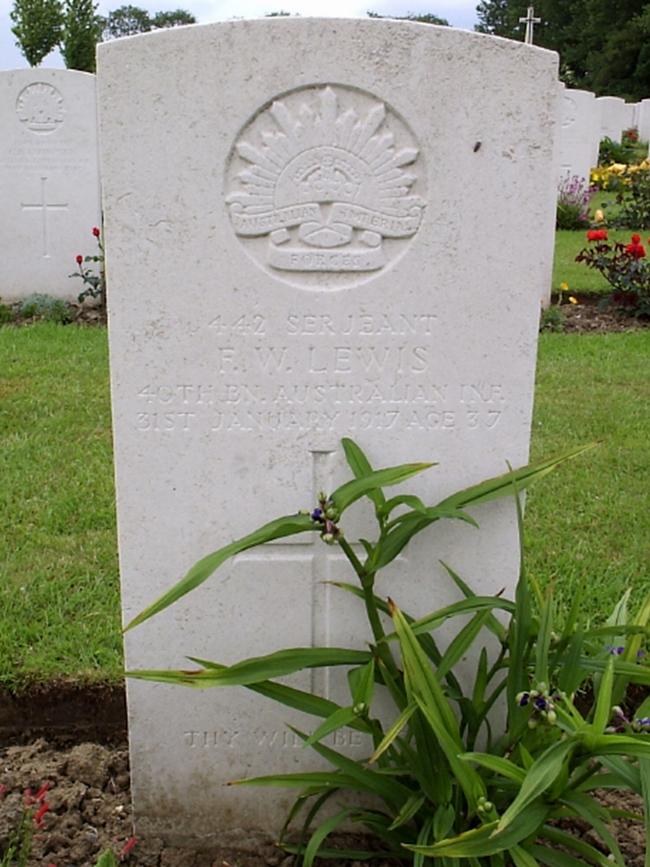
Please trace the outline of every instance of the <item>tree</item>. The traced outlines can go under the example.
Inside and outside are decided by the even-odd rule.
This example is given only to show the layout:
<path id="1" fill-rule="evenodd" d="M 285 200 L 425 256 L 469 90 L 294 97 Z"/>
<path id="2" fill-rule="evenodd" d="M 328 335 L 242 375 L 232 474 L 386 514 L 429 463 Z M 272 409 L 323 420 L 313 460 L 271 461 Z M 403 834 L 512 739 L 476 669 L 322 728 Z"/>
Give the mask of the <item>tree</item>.
<path id="1" fill-rule="evenodd" d="M 65 0 L 64 18 L 61 45 L 61 53 L 67 68 L 90 72 L 95 72 L 95 55 L 96 45 L 101 36 L 101 23 L 96 13 L 97 5 L 91 0 Z"/>
<path id="2" fill-rule="evenodd" d="M 148 32 L 152 29 L 152 23 L 148 12 L 141 8 L 130 5 L 124 5 L 109 12 L 107 16 L 101 19 L 102 31 L 102 37 L 104 41 L 116 38 Z"/>
<path id="3" fill-rule="evenodd" d="M 388 18 L 394 20 L 405 20 L 429 24 L 449 26 L 449 21 L 431 13 L 416 14 L 412 13 L 408 13 L 402 16 L 398 16 L 382 15 L 378 13 L 369 11 L 367 14 L 371 18 Z"/>
<path id="4" fill-rule="evenodd" d="M 185 10 L 181 9 L 177 9 L 172 11 L 161 11 L 156 13 L 151 20 L 152 29 L 158 29 L 169 28 L 197 23 L 196 19 L 192 14 Z"/>
<path id="5" fill-rule="evenodd" d="M 16 38 L 16 43 L 31 67 L 38 65 L 57 45 L 60 39 L 63 17 L 63 12 L 60 0 L 14 0 L 14 5 L 10 15 L 14 25 L 11 29 Z"/>

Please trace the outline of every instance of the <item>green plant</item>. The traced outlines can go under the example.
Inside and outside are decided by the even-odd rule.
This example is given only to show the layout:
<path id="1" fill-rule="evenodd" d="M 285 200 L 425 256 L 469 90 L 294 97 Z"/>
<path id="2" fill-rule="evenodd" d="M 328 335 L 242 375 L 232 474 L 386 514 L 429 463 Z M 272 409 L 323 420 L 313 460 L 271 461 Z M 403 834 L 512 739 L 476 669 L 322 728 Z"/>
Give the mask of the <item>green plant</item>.
<path id="1" fill-rule="evenodd" d="M 4 852 L 0 852 L 0 867 L 27 867 L 32 851 L 32 840 L 34 829 L 41 829 L 44 815 L 49 811 L 50 807 L 47 801 L 48 783 L 44 783 L 35 795 L 28 788 L 23 795 L 23 805 L 17 825 L 9 837 Z M 7 790 L 5 786 L 0 786 L 0 797 L 4 796 Z"/>
<path id="2" fill-rule="evenodd" d="M 70 322 L 72 317 L 68 304 L 64 301 L 44 293 L 33 293 L 25 298 L 21 303 L 19 309 L 19 315 L 23 318 L 37 318 L 56 323 L 63 324 Z"/>
<path id="3" fill-rule="evenodd" d="M 599 147 L 598 164 L 602 166 L 612 163 L 623 164 L 628 164 L 633 160 L 635 153 L 633 148 L 628 145 L 619 143 L 606 136 L 600 143 Z"/>
<path id="4" fill-rule="evenodd" d="M 650 797 L 650 744 L 640 732 L 650 728 L 650 700 L 630 717 L 611 709 L 622 701 L 628 681 L 650 684 L 650 670 L 637 658 L 650 616 L 649 601 L 628 625 L 621 613 L 607 626 L 588 630 L 579 623 L 580 601 L 576 600 L 562 630 L 557 627 L 552 591 L 543 594 L 522 568 L 514 599 L 478 595 L 448 566 L 444 567 L 463 597 L 457 602 L 417 620 L 402 611 L 393 600 L 375 595 L 377 573 L 395 559 L 412 537 L 443 517 L 476 523 L 467 510 L 480 503 L 515 494 L 521 533 L 522 523 L 519 493 L 559 464 L 589 447 L 510 472 L 459 492 L 428 508 L 418 497 L 403 494 L 387 499 L 383 490 L 428 468 L 431 464 L 410 464 L 374 471 L 358 445 L 345 438 L 342 446 L 355 478 L 328 495 L 322 493 L 313 511 L 279 518 L 200 560 L 178 583 L 135 618 L 128 629 L 155 615 L 204 582 L 228 557 L 273 539 L 305 532 L 318 532 L 325 543 L 340 546 L 358 580 L 356 584 L 334 582 L 334 586 L 364 603 L 372 637 L 367 650 L 322 647 L 285 650 L 231 665 L 197 659 L 195 671 L 134 671 L 128 676 L 197 688 L 240 685 L 322 720 L 310 735 L 293 728 L 294 733 L 334 767 L 332 771 L 275 775 L 237 781 L 241 785 L 301 787 L 281 836 L 282 845 L 310 867 L 317 855 L 333 854 L 322 847 L 326 838 L 344 823 L 356 824 L 380 838 L 388 855 L 420 865 L 428 857 L 448 866 L 465 860 L 473 867 L 555 865 L 578 865 L 582 856 L 603 867 L 611 862 L 594 847 L 553 824 L 556 819 L 578 817 L 594 828 L 618 865 L 623 866 L 621 854 L 607 824 L 611 815 L 590 793 L 603 784 L 623 786 Z M 350 703 L 345 706 L 271 680 L 305 668 L 349 665 Z M 375 541 L 359 540 L 366 557 L 360 560 L 339 525 L 347 507 L 366 496 L 374 508 L 379 533 Z M 323 738 L 347 725 L 368 736 L 368 760 L 354 761 L 323 743 Z M 382 807 L 345 806 L 311 832 L 310 826 L 328 800 L 343 790 L 377 796 Z M 386 729 L 372 713 L 374 696 L 381 690 L 392 698 L 396 716 Z M 469 654 L 476 660 L 475 682 L 467 684 L 457 671 L 457 663 Z M 585 682 L 592 683 L 595 701 L 582 713 L 573 699 Z M 307 813 L 297 844 L 285 842 L 285 831 L 304 809 Z M 453 629 L 454 638 L 443 651 L 432 633 L 444 624 Z M 499 731 L 495 707 L 500 702 L 507 708 L 507 724 Z M 344 857 L 365 858 L 374 853 L 357 849 Z"/>
<path id="5" fill-rule="evenodd" d="M 650 317 L 650 265 L 646 258 L 646 251 L 638 234 L 632 235 L 630 242 L 626 244 L 619 242 L 610 243 L 606 229 L 587 231 L 587 240 L 595 243 L 581 250 L 576 257 L 576 262 L 581 262 L 600 272 L 614 289 L 601 303 L 605 306 L 611 305 L 621 310 L 637 316 Z"/>
<path id="6" fill-rule="evenodd" d="M 98 299 L 101 312 L 105 314 L 106 310 L 106 282 L 104 264 L 104 249 L 101 234 L 101 228 L 93 227 L 91 231 L 96 240 L 98 248 L 98 254 L 84 257 L 79 253 L 75 260 L 79 270 L 68 275 L 72 278 L 80 278 L 85 288 L 78 296 L 79 303 L 83 303 L 88 298 Z M 98 266 L 97 273 L 91 268 L 84 266 L 84 262 L 91 262 Z"/>
<path id="7" fill-rule="evenodd" d="M 634 229 L 650 229 L 650 166 L 646 168 L 629 174 L 628 182 L 625 192 L 619 192 L 616 201 L 620 206 L 620 210 L 616 219 L 616 224 L 622 227 Z"/>
<path id="8" fill-rule="evenodd" d="M 566 317 L 560 305 L 558 304 L 550 304 L 547 308 L 542 308 L 540 322 L 540 331 L 556 332 L 560 332 L 564 331 L 566 321 Z"/>
<path id="9" fill-rule="evenodd" d="M 5 324 L 14 320 L 14 312 L 10 306 L 0 301 L 0 325 Z"/>
<path id="10" fill-rule="evenodd" d="M 593 191 L 584 178 L 575 175 L 563 178 L 558 187 L 558 196 L 556 212 L 556 228 L 566 230 L 584 229 L 589 225 L 589 205 Z"/>

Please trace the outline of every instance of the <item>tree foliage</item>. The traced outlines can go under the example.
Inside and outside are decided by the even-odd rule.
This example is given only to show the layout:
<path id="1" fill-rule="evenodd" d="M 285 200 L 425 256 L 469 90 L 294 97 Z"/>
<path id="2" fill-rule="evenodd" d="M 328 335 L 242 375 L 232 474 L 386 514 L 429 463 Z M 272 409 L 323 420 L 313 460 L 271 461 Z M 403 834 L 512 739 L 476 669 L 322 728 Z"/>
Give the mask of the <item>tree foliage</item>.
<path id="1" fill-rule="evenodd" d="M 424 13 L 420 14 L 408 13 L 402 16 L 382 15 L 378 13 L 369 11 L 368 16 L 372 18 L 387 18 L 395 20 L 405 20 L 429 24 L 449 26 L 449 21 L 434 14 L 430 13 Z"/>
<path id="2" fill-rule="evenodd" d="M 538 0 L 534 4 L 536 17 L 542 18 L 542 23 L 535 26 L 534 44 L 560 52 L 561 76 L 566 83 L 576 87 L 594 90 L 598 95 L 617 95 L 634 101 L 650 95 L 650 0 Z M 530 0 L 480 0 L 477 7 L 478 31 L 519 40 L 523 40 L 524 26 L 518 19 L 525 16 Z"/>
<path id="3" fill-rule="evenodd" d="M 63 11 L 60 0 L 14 0 L 14 5 L 10 13 L 13 24 L 12 31 L 16 38 L 16 43 L 31 67 L 38 65 L 58 44 L 61 37 L 61 31 L 63 20 Z"/>
<path id="4" fill-rule="evenodd" d="M 144 33 L 157 29 L 167 28 L 196 23 L 195 17 L 185 10 L 161 11 L 151 15 L 144 9 L 131 5 L 123 5 L 112 11 L 105 17 L 101 19 L 102 37 L 104 41 L 116 38 Z"/>
<path id="5" fill-rule="evenodd" d="M 96 13 L 97 5 L 91 0 L 65 0 L 64 17 L 61 44 L 61 51 L 66 67 L 91 73 L 95 71 L 95 49 L 101 35 L 101 24 Z"/>

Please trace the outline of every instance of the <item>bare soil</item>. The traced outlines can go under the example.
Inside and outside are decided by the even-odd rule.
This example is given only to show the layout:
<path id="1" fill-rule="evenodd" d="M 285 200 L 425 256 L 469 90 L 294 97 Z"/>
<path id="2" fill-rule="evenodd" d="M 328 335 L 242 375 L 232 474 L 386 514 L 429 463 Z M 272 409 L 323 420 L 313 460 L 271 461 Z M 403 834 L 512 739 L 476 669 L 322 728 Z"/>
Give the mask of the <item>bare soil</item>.
<path id="1" fill-rule="evenodd" d="M 650 328 L 650 319 L 635 317 L 613 309 L 601 309 L 599 297 L 577 295 L 578 304 L 563 303 L 561 309 L 564 316 L 564 332 L 571 333 L 599 333 L 636 331 Z"/>
<path id="2" fill-rule="evenodd" d="M 110 847 L 122 863 L 139 867 L 290 867 L 293 859 L 270 843 L 245 853 L 224 848 L 217 855 L 167 847 L 158 839 L 133 839 L 124 694 L 121 687 L 81 687 L 70 684 L 57 684 L 51 689 L 35 688 L 18 696 L 0 692 L 0 859 L 29 799 L 28 789 L 32 796 L 47 782 L 44 799 L 49 808 L 33 831 L 32 853 L 26 867 L 94 867 L 99 853 Z M 642 823 L 618 819 L 614 829 L 628 867 L 644 867 L 645 834 Z M 619 809 L 642 813 L 640 799 L 626 792 L 602 792 L 602 801 Z M 573 822 L 569 830 L 601 849 L 601 843 L 589 827 Z M 362 867 L 360 862 L 334 862 L 334 867 Z M 373 867 L 387 867 L 387 862 L 379 857 Z M 40 801 L 28 807 L 34 813 Z"/>

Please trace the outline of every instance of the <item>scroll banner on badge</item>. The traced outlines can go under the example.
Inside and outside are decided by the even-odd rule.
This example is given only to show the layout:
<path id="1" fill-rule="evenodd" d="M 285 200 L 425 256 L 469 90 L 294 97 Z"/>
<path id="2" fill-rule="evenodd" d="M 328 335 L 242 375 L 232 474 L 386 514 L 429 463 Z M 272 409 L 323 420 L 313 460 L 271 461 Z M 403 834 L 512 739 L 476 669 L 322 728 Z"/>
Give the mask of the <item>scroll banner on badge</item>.
<path id="1" fill-rule="evenodd" d="M 270 244 L 268 252 L 268 264 L 276 269 L 288 271 L 314 271 L 337 272 L 372 271 L 383 267 L 386 262 L 384 253 L 381 247 L 355 246 L 347 246 L 331 249 L 322 249 L 305 247 L 277 246 Z"/>
<path id="2" fill-rule="evenodd" d="M 407 215 L 393 215 L 347 203 L 333 203 L 328 223 L 340 222 L 354 228 L 372 231 L 385 237 L 396 238 L 404 238 L 413 235 L 419 227 L 423 209 L 415 205 Z M 242 205 L 232 205 L 231 210 L 231 217 L 236 234 L 246 236 L 252 236 L 268 234 L 282 228 L 291 228 L 309 221 L 320 222 L 324 224 L 319 203 L 308 203 L 268 211 L 256 214 L 244 213 L 241 209 Z"/>

